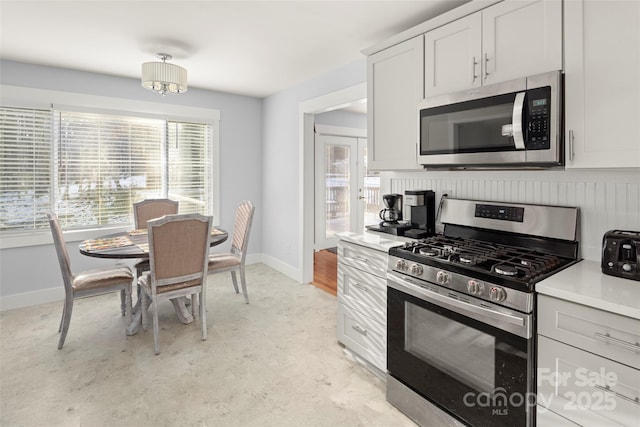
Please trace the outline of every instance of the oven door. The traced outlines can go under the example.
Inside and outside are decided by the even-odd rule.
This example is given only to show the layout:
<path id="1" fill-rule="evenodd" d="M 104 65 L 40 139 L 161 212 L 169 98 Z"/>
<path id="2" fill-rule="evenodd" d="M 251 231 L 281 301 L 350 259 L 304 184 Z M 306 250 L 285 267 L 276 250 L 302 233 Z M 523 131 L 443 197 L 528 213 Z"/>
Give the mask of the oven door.
<path id="1" fill-rule="evenodd" d="M 425 282 L 393 272 L 388 274 L 387 313 L 387 349 L 389 374 L 422 396 L 462 421 L 471 425 L 512 426 L 533 426 L 535 410 L 535 358 L 532 325 L 532 316 L 504 308 Z"/>

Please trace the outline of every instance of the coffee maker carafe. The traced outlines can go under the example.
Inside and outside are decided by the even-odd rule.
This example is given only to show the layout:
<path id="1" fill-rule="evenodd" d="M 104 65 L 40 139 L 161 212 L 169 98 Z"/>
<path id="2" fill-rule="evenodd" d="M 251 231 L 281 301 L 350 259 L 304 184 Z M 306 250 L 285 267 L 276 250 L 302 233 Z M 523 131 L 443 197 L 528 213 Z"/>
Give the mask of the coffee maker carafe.
<path id="1" fill-rule="evenodd" d="M 403 196 L 400 194 L 383 194 L 383 200 L 386 207 L 379 212 L 379 216 L 382 221 L 380 225 L 382 226 L 390 224 L 397 224 L 399 220 L 402 220 L 402 200 Z"/>

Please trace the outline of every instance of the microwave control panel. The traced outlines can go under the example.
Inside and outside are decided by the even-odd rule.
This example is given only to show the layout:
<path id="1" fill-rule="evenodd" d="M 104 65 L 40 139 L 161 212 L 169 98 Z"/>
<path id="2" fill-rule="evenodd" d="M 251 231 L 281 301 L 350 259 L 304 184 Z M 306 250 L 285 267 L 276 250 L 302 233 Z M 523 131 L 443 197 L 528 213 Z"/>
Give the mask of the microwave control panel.
<path id="1" fill-rule="evenodd" d="M 550 121 L 551 113 L 551 91 L 550 87 L 532 89 L 527 91 L 526 102 L 526 110 L 525 115 L 527 122 L 525 129 L 526 134 L 525 141 L 528 150 L 550 149 L 550 131 L 551 125 Z"/>

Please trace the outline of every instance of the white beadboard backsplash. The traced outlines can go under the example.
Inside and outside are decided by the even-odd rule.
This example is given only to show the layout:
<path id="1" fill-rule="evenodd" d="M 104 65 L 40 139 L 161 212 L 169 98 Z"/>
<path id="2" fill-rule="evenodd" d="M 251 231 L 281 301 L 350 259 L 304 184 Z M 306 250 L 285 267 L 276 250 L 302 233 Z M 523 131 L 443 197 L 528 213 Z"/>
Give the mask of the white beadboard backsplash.
<path id="1" fill-rule="evenodd" d="M 603 233 L 612 229 L 640 231 L 640 170 L 582 170 L 578 171 L 552 170 L 528 171 L 509 170 L 503 171 L 479 171 L 430 171 L 406 173 L 388 172 L 381 173 L 381 194 L 392 193 L 404 194 L 404 190 L 433 190 L 436 194 L 436 207 L 442 195 L 446 193 L 452 198 L 579 207 L 579 226 L 580 258 L 599 261 Z"/>

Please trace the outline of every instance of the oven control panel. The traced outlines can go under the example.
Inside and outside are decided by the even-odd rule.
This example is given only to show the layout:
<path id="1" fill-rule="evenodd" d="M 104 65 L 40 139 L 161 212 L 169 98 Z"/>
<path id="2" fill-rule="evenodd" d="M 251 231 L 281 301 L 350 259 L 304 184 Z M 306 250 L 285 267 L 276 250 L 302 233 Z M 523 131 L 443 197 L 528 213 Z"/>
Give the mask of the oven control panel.
<path id="1" fill-rule="evenodd" d="M 484 204 L 475 204 L 475 217 L 517 222 L 523 222 L 524 216 L 524 207 L 508 206 L 503 206 Z"/>

